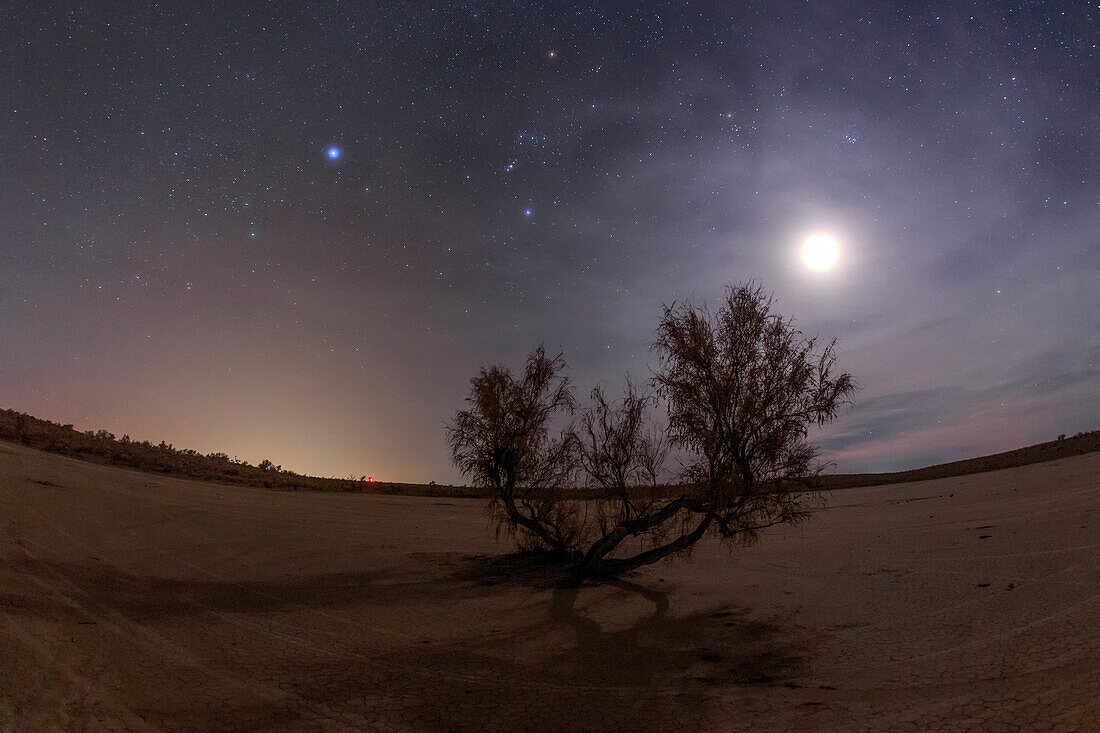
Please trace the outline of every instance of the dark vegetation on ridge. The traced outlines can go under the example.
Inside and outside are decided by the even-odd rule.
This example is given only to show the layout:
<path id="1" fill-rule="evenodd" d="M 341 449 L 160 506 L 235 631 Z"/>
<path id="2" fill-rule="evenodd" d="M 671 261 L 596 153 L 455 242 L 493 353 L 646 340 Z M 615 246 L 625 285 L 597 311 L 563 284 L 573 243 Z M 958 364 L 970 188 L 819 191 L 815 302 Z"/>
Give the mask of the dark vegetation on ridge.
<path id="1" fill-rule="evenodd" d="M 221 453 L 202 454 L 188 449 L 178 449 L 167 443 L 153 444 L 148 441 L 134 441 L 125 436 L 118 438 L 105 430 L 80 432 L 71 425 L 63 425 L 12 410 L 0 409 L 0 440 L 23 444 L 29 447 L 97 463 L 211 482 L 285 490 L 348 491 L 382 494 L 483 498 L 487 493 L 474 487 L 433 484 L 382 482 L 369 483 L 359 478 L 328 478 L 299 475 L 266 461 L 253 465 Z M 1005 452 L 901 472 L 870 474 L 828 474 L 820 477 L 820 489 L 827 490 L 937 479 L 1013 467 L 1088 453 L 1100 450 L 1100 429 Z"/>
<path id="2" fill-rule="evenodd" d="M 940 479 L 1009 468 L 1084 454 L 1100 450 L 1100 430 L 1077 433 L 1069 437 L 1062 435 L 1055 440 L 989 455 L 899 472 L 856 474 L 840 474 L 824 475 L 820 477 L 822 490 L 829 490 Z"/>
<path id="3" fill-rule="evenodd" d="M 202 454 L 190 449 L 178 449 L 167 443 L 152 444 L 148 441 L 133 441 L 127 434 L 119 438 L 105 430 L 83 432 L 75 430 L 71 424 L 62 425 L 11 410 L 0 409 L 0 439 L 59 454 L 98 463 L 210 482 L 285 490 L 331 491 L 434 496 L 483 496 L 483 492 L 469 487 L 385 482 L 367 482 L 365 477 L 331 478 L 300 475 L 265 460 L 256 466 L 223 453 Z"/>

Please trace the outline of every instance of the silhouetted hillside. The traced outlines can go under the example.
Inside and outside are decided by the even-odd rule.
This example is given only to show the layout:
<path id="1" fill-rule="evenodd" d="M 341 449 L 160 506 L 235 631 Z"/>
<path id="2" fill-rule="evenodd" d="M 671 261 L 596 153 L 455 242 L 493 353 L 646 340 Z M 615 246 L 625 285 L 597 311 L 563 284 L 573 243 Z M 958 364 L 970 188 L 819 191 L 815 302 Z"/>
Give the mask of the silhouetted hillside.
<path id="1" fill-rule="evenodd" d="M 133 441 L 127 434 L 119 438 L 105 430 L 79 432 L 70 424 L 63 425 L 10 410 L 0 410 L 0 439 L 19 443 L 31 447 L 94 462 L 206 481 L 285 490 L 350 491 L 391 494 L 455 496 L 478 496 L 479 491 L 464 487 L 365 481 L 367 477 L 327 478 L 300 475 L 266 460 L 255 466 L 224 453 L 203 454 L 190 449 L 178 449 L 167 443 L 152 444 L 148 441 Z"/>
<path id="2" fill-rule="evenodd" d="M 343 491 L 404 495 L 462 497 L 480 497 L 486 494 L 477 488 L 463 486 L 366 481 L 366 477 L 328 478 L 300 475 L 266 460 L 255 466 L 224 453 L 202 454 L 190 449 L 178 449 L 164 442 L 134 441 L 126 435 L 119 438 L 105 430 L 79 432 L 70 424 L 62 425 L 11 410 L 0 409 L 0 439 L 39 449 L 94 462 L 212 482 L 286 490 Z M 901 472 L 869 474 L 834 474 L 821 477 L 821 489 L 828 490 L 936 479 L 1007 468 L 1061 458 L 1100 450 L 1100 429 L 1006 452 Z"/>
<path id="3" fill-rule="evenodd" d="M 1100 450 L 1100 429 L 1051 441 L 1000 453 L 899 472 L 859 474 L 834 474 L 821 477 L 822 489 L 827 490 L 938 479 L 968 474 L 1008 468 L 1088 453 Z"/>

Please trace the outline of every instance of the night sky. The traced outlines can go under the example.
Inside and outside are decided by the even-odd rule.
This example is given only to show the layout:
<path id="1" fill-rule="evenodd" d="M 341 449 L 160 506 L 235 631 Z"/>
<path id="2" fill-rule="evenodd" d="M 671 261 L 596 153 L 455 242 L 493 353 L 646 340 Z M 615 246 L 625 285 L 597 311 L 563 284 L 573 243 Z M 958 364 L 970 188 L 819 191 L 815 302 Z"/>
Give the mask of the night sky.
<path id="1" fill-rule="evenodd" d="M 563 352 L 581 397 L 597 382 L 618 393 L 627 373 L 644 380 L 656 359 L 649 347 L 663 304 L 686 299 L 716 303 L 727 285 L 757 278 L 806 333 L 838 338 L 840 366 L 861 382 L 855 405 L 814 438 L 841 471 L 895 470 L 1009 449 L 1100 426 L 1100 178 L 1100 65 L 1096 62 L 1100 12 L 1095 3 L 766 2 L 646 4 L 394 3 L 33 3 L 5 5 L 0 36 L 0 405 L 62 422 L 328 475 L 375 475 L 381 480 L 454 481 L 441 426 L 459 407 L 480 364 L 502 362 L 516 368 L 537 344 Z M 840 243 L 836 267 L 814 271 L 799 257 L 802 241 L 819 232 Z"/>

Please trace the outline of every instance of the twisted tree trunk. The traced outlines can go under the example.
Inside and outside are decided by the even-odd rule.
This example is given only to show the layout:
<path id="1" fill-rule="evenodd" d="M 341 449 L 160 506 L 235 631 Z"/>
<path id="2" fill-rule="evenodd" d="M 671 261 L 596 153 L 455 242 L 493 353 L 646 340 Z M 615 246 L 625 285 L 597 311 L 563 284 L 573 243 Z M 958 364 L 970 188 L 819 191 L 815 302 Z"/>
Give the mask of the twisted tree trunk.
<path id="1" fill-rule="evenodd" d="M 594 543 L 578 566 L 578 571 L 582 573 L 590 573 L 600 566 L 606 556 L 610 553 L 629 536 L 635 536 L 660 525 L 674 517 L 680 510 L 688 508 L 689 502 L 686 497 L 682 497 L 667 504 L 652 514 L 642 516 L 622 522 Z"/>
<path id="2" fill-rule="evenodd" d="M 675 540 L 627 558 L 620 558 L 602 559 L 593 567 L 587 571 L 587 575 L 615 575 L 630 571 L 642 566 L 656 562 L 666 557 L 686 550 L 699 541 L 714 521 L 714 515 L 707 512 L 692 531 L 681 535 Z"/>

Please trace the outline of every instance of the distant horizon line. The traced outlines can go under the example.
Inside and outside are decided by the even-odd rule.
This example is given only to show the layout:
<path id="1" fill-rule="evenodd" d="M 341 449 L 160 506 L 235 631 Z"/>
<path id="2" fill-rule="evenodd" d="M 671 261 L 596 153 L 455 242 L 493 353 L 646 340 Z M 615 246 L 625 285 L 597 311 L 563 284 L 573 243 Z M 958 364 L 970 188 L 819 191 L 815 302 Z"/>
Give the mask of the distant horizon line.
<path id="1" fill-rule="evenodd" d="M 150 468 L 135 464 L 131 465 L 90 449 L 73 448 L 70 444 L 33 446 L 24 436 L 25 427 L 19 421 L 29 419 L 94 441 L 121 446 L 135 445 L 188 458 L 222 462 L 227 466 L 256 471 L 291 480 L 264 481 L 263 485 L 273 488 L 291 488 L 323 490 L 351 490 L 347 485 L 363 485 L 363 489 L 391 487 L 417 487 L 421 489 L 477 489 L 467 484 L 378 480 L 367 476 L 342 478 L 296 473 L 266 459 L 255 465 L 221 451 L 204 454 L 192 449 L 178 448 L 166 441 L 134 440 L 126 433 L 120 438 L 105 429 L 79 431 L 70 423 L 62 423 L 9 408 L 0 408 L 0 425 L 0 439 L 86 460 L 84 453 L 103 456 L 109 463 L 154 473 L 177 473 L 169 467 Z M 1100 428 L 1069 435 L 1062 434 L 1052 440 L 995 453 L 899 471 L 848 473 L 821 473 L 821 490 L 829 490 L 935 479 L 1012 467 L 1061 458 L 1100 450 Z M 225 480 L 253 485 L 256 479 L 236 480 L 230 474 L 211 476 L 199 480 Z M 341 486 L 313 486 L 317 482 L 332 482 Z M 678 482 L 670 481 L 661 486 L 675 486 Z M 180 471 L 194 478 L 194 472 Z M 16 426 L 10 426 L 10 420 L 15 420 Z"/>

